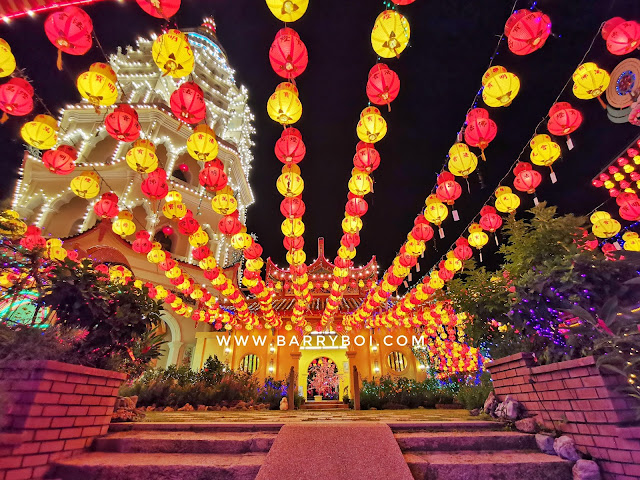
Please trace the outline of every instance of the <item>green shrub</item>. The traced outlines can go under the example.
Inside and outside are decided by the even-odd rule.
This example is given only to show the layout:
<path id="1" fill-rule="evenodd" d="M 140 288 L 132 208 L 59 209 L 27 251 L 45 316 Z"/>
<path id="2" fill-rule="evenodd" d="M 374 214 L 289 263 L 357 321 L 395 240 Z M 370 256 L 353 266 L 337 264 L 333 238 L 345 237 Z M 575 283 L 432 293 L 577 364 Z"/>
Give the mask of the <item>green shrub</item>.
<path id="1" fill-rule="evenodd" d="M 470 384 L 461 386 L 457 394 L 456 399 L 466 409 L 471 410 L 483 407 L 485 401 L 493 389 L 489 373 L 485 373 L 481 376 L 479 384 Z"/>
<path id="2" fill-rule="evenodd" d="M 404 377 L 394 377 L 387 375 L 371 381 L 364 379 L 360 394 L 361 409 L 368 409 L 372 408 L 381 409 L 415 408 L 420 407 L 433 408 L 437 404 L 451 404 L 460 386 L 458 378 L 445 382 L 430 377 L 421 382 Z"/>

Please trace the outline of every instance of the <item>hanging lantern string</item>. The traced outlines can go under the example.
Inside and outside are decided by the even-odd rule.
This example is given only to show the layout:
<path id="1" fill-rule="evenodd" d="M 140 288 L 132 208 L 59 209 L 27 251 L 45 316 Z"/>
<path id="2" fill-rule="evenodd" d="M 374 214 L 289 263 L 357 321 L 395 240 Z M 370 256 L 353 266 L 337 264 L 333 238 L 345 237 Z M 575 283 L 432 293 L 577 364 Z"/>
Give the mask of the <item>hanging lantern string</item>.
<path id="1" fill-rule="evenodd" d="M 106 62 L 109 63 L 109 57 L 103 48 L 99 39 L 95 31 L 96 30 L 92 30 L 92 35 L 96 42 L 96 44 L 104 57 Z M 122 97 L 126 96 L 125 95 L 125 91 L 122 85 L 117 77 L 116 78 L 116 82 L 120 91 Z"/>
<path id="2" fill-rule="evenodd" d="M 525 144 L 516 159 L 512 164 L 506 174 L 500 180 L 497 185 L 492 191 L 493 192 L 500 186 L 512 172 L 515 167 L 519 162 L 522 156 L 529 146 L 529 141 L 535 137 L 539 129 L 549 117 L 548 112 L 537 124 L 531 137 Z M 592 39 L 588 48 L 582 57 L 576 68 L 583 64 L 586 58 L 591 51 L 596 40 L 597 39 L 604 24 L 604 21 L 599 27 Z M 571 75 L 562 88 L 552 103 L 553 106 L 562 96 L 573 81 L 573 76 Z M 442 261 L 446 256 L 446 252 L 432 265 L 420 279 L 412 285 L 412 287 L 421 282 L 423 278 L 430 274 L 434 267 Z M 468 230 L 469 226 L 477 220 L 480 215 L 479 211 L 463 230 L 462 234 Z M 489 204 L 495 193 L 491 193 L 480 209 L 480 210 Z M 608 199 L 593 210 L 592 209 L 591 213 L 596 210 L 609 201 Z M 455 243 L 454 241 L 447 250 L 448 253 Z"/>
<path id="3" fill-rule="evenodd" d="M 16 62 L 16 67 L 14 71 L 11 75 L 11 77 L 16 78 L 21 78 L 30 83 L 31 84 L 29 77 L 23 72 L 27 69 L 20 69 Z M 42 98 L 36 93 L 34 87 L 34 92 L 33 97 L 42 107 L 46 111 L 49 116 L 53 116 L 52 112 L 49 109 Z"/>

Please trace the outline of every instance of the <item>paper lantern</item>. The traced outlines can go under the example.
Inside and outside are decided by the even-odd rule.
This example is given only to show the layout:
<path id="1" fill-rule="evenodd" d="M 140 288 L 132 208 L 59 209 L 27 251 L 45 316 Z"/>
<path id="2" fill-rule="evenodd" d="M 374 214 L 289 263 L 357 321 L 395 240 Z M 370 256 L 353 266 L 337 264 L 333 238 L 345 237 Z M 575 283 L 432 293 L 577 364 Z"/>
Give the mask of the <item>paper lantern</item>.
<path id="1" fill-rule="evenodd" d="M 237 218 L 232 215 L 226 215 L 219 220 L 218 227 L 219 231 L 223 234 L 232 236 L 241 231 L 243 227 L 242 223 Z"/>
<path id="2" fill-rule="evenodd" d="M 153 200 L 159 200 L 165 198 L 168 192 L 168 186 L 166 180 L 166 173 L 164 169 L 158 168 L 150 173 L 145 180 L 142 181 L 141 185 L 141 189 L 144 195 Z"/>
<path id="3" fill-rule="evenodd" d="M 148 254 L 152 248 L 152 244 L 150 240 L 150 236 L 149 232 L 143 230 L 136 233 L 136 240 L 132 244 L 132 249 L 137 253 L 144 254 Z"/>
<path id="4" fill-rule="evenodd" d="M 373 181 L 370 176 L 363 172 L 356 171 L 349 180 L 348 185 L 349 191 L 354 195 L 362 197 L 371 192 L 373 185 Z"/>
<path id="5" fill-rule="evenodd" d="M 449 211 L 447 207 L 440 201 L 436 195 L 429 195 L 426 200 L 426 207 L 424 211 L 424 216 L 429 222 L 434 224 L 440 226 L 443 221 L 447 218 Z M 442 238 L 443 235 L 442 230 L 440 233 Z"/>
<path id="6" fill-rule="evenodd" d="M 353 160 L 354 167 L 368 174 L 376 170 L 380 164 L 380 156 L 377 150 L 375 149 L 373 144 L 360 141 L 357 145 L 355 154 Z"/>
<path id="7" fill-rule="evenodd" d="M 512 193 L 511 189 L 508 187 L 498 187 L 495 194 L 496 196 L 495 206 L 497 210 L 503 213 L 511 213 L 515 211 L 520 204 L 520 200 L 518 196 Z"/>
<path id="8" fill-rule="evenodd" d="M 572 107 L 570 103 L 566 102 L 556 102 L 551 108 L 548 115 L 549 119 L 547 123 L 547 128 L 550 133 L 557 136 L 567 136 L 567 143 L 570 149 L 574 148 L 569 136 L 582 124 L 583 117 L 580 111 Z"/>
<path id="9" fill-rule="evenodd" d="M 580 99 L 590 99 L 597 98 L 603 108 L 607 108 L 604 102 L 600 97 L 606 90 L 610 82 L 610 77 L 607 71 L 599 68 L 595 63 L 588 62 L 579 66 L 574 73 L 572 77 L 574 82 L 573 88 L 573 92 L 576 97 Z"/>
<path id="10" fill-rule="evenodd" d="M 487 110 L 480 108 L 474 108 L 467 114 L 466 121 L 467 124 L 464 131 L 464 138 L 466 143 L 474 147 L 480 148 L 482 160 L 486 160 L 484 150 L 495 137 L 497 133 L 497 126 L 495 122 L 489 118 Z"/>
<path id="11" fill-rule="evenodd" d="M 21 78 L 11 78 L 7 83 L 0 85 L 0 110 L 4 111 L 0 123 L 4 123 L 9 118 L 8 115 L 17 116 L 24 116 L 31 112 L 33 108 L 33 98 L 34 90 L 29 82 Z"/>
<path id="12" fill-rule="evenodd" d="M 200 228 L 189 236 L 189 242 L 191 246 L 197 248 L 206 245 L 209 241 L 209 235 Z"/>
<path id="13" fill-rule="evenodd" d="M 75 168 L 75 161 L 77 158 L 77 152 L 75 148 L 67 145 L 60 145 L 57 149 L 45 151 L 42 157 L 43 163 L 48 170 L 53 173 L 59 175 L 66 175 L 72 172 Z"/>
<path id="14" fill-rule="evenodd" d="M 224 171 L 224 167 L 221 161 L 215 160 L 216 161 L 207 162 L 199 174 L 199 180 L 200 184 L 209 190 L 214 191 L 220 190 L 226 186 L 228 181 L 228 177 Z"/>
<path id="15" fill-rule="evenodd" d="M 150 141 L 142 139 L 138 139 L 128 151 L 125 158 L 128 165 L 131 169 L 139 173 L 150 173 L 158 168 L 158 159 L 155 153 L 155 146 Z"/>
<path id="16" fill-rule="evenodd" d="M 382 63 L 378 63 L 370 70 L 366 88 L 366 92 L 370 102 L 376 105 L 387 105 L 390 111 L 390 103 L 396 99 L 400 88 L 400 81 L 398 75 L 386 65 Z"/>
<path id="17" fill-rule="evenodd" d="M 496 209 L 494 207 L 487 205 L 482 208 L 480 212 L 481 217 L 479 223 L 483 230 L 493 233 L 501 227 L 503 223 L 502 218 L 496 213 Z"/>
<path id="18" fill-rule="evenodd" d="M 276 186 L 281 195 L 287 197 L 297 197 L 302 194 L 304 187 L 304 182 L 301 176 L 294 172 L 287 172 L 279 176 L 276 183 Z"/>
<path id="19" fill-rule="evenodd" d="M 487 244 L 488 240 L 488 235 L 483 231 L 481 226 L 477 223 L 473 223 L 469 228 L 468 244 L 473 247 L 479 250 Z"/>
<path id="20" fill-rule="evenodd" d="M 157 37 L 152 46 L 152 54 L 153 60 L 164 75 L 168 75 L 175 78 L 180 78 L 191 74 L 194 68 L 194 54 L 190 45 L 186 34 L 176 29 L 171 29 L 166 33 Z"/>
<path id="21" fill-rule="evenodd" d="M 469 259 L 473 256 L 473 252 L 469 246 L 468 240 L 461 236 L 456 242 L 456 246 L 454 249 L 454 253 L 456 257 L 462 261 L 465 261 Z"/>
<path id="22" fill-rule="evenodd" d="M 354 196 L 355 197 L 351 198 L 346 202 L 345 209 L 346 214 L 353 217 L 361 217 L 366 214 L 368 210 L 368 206 L 367 202 L 363 198 Z"/>
<path id="23" fill-rule="evenodd" d="M 298 217 L 293 219 L 286 219 L 282 222 L 281 226 L 281 230 L 284 235 L 288 237 L 300 237 L 304 234 L 305 228 L 304 224 Z"/>
<path id="24" fill-rule="evenodd" d="M 270 97 L 267 103 L 267 112 L 270 118 L 281 125 L 290 125 L 295 123 L 301 118 L 302 112 L 302 105 L 298 97 L 298 90 L 291 82 L 283 82 L 278 85 L 275 91 Z"/>
<path id="25" fill-rule="evenodd" d="M 136 229 L 132 213 L 126 210 L 120 212 L 117 217 L 117 219 L 113 221 L 112 228 L 113 232 L 122 237 L 126 237 L 135 233 Z"/>
<path id="26" fill-rule="evenodd" d="M 158 242 L 152 242 L 152 249 L 148 252 L 147 256 L 147 260 L 151 263 L 158 264 L 162 261 L 164 261 L 167 255 L 162 249 L 162 245 Z"/>
<path id="27" fill-rule="evenodd" d="M 136 0 L 137 4 L 148 14 L 154 17 L 167 19 L 173 16 L 179 9 L 181 4 L 181 0 Z"/>
<path id="28" fill-rule="evenodd" d="M 105 128 L 110 136 L 117 140 L 125 142 L 132 142 L 139 138 L 141 127 L 138 121 L 138 114 L 134 108 L 127 104 L 123 104 L 116 107 L 113 112 L 109 113 L 105 119 Z"/>
<path id="29" fill-rule="evenodd" d="M 273 15 L 278 19 L 286 23 L 294 22 L 301 18 L 308 8 L 309 0 L 266 0 L 267 6 Z"/>
<path id="30" fill-rule="evenodd" d="M 532 150 L 530 154 L 531 162 L 536 165 L 549 167 L 561 156 L 561 149 L 559 145 L 551 140 L 549 136 L 545 134 L 536 135 L 531 141 L 530 144 Z"/>
<path id="31" fill-rule="evenodd" d="M 344 233 L 350 233 L 354 234 L 359 232 L 362 229 L 363 225 L 361 218 L 347 215 L 345 215 L 341 225 Z"/>
<path id="32" fill-rule="evenodd" d="M 283 216 L 287 218 L 299 218 L 303 216 L 306 209 L 304 201 L 299 197 L 285 197 L 282 201 L 280 205 L 280 210 Z"/>
<path id="33" fill-rule="evenodd" d="M 592 231 L 595 236 L 599 238 L 610 238 L 618 234 L 621 228 L 621 224 L 616 220 L 612 218 L 599 220 L 593 223 Z"/>
<path id="34" fill-rule="evenodd" d="M 498 107 L 509 106 L 518 93 L 520 88 L 520 82 L 518 77 L 514 74 L 509 72 L 503 66 L 492 66 L 484 74 L 482 80 L 483 85 L 482 94 L 483 101 L 490 107 Z"/>
<path id="35" fill-rule="evenodd" d="M 115 193 L 111 192 L 105 192 L 101 197 L 101 199 L 96 202 L 93 207 L 95 213 L 98 217 L 103 219 L 115 217 L 119 213 L 118 202 L 118 197 Z"/>
<path id="36" fill-rule="evenodd" d="M 276 157 L 284 164 L 296 164 L 303 160 L 306 153 L 306 148 L 300 133 L 297 129 L 291 127 L 285 129 L 280 137 L 277 141 L 274 149 Z"/>
<path id="37" fill-rule="evenodd" d="M 89 71 L 85 72 L 78 77 L 77 82 L 77 88 L 82 97 L 86 99 L 95 107 L 106 106 L 113 105 L 117 99 L 118 95 L 118 91 L 116 85 L 117 79 L 116 75 L 111 66 L 105 63 L 97 62 L 90 66 Z"/>
<path id="38" fill-rule="evenodd" d="M 464 144 L 456 144 L 450 149 L 448 167 L 450 172 L 456 176 L 461 176 L 465 178 L 477 168 L 478 161 L 476 155 L 469 151 L 467 146 Z"/>
<path id="39" fill-rule="evenodd" d="M 26 143 L 41 150 L 47 150 L 53 147 L 57 142 L 57 137 L 58 127 L 57 122 L 52 116 L 41 114 L 36 116 L 33 120 L 24 124 L 20 132 L 23 139 Z"/>
<path id="40" fill-rule="evenodd" d="M 542 178 L 541 174 L 534 170 L 530 164 L 526 162 L 519 162 L 514 169 L 514 173 L 515 177 L 514 181 L 514 185 L 517 190 L 522 192 L 526 192 L 530 194 L 534 194 L 537 187 L 540 185 Z"/>
<path id="41" fill-rule="evenodd" d="M 379 110 L 375 107 L 366 107 L 361 113 L 359 121 L 356 128 L 357 136 L 362 142 L 375 143 L 381 140 L 387 134 L 387 125 Z"/>
<path id="42" fill-rule="evenodd" d="M 287 262 L 291 265 L 298 265 L 303 264 L 306 260 L 306 253 L 302 250 L 293 250 L 286 253 L 286 258 Z"/>
<path id="43" fill-rule="evenodd" d="M 206 162 L 213 160 L 217 157 L 219 149 L 218 143 L 216 139 L 215 132 L 205 124 L 202 124 L 195 127 L 194 132 L 187 140 L 187 150 L 191 157 L 199 161 Z"/>
<path id="44" fill-rule="evenodd" d="M 81 198 L 90 199 L 96 197 L 100 190 L 100 178 L 96 172 L 92 171 L 87 171 L 75 177 L 71 182 L 70 187 L 74 194 Z"/>
<path id="45" fill-rule="evenodd" d="M 193 214 L 191 210 L 187 210 L 187 213 L 179 220 L 178 225 L 179 232 L 183 235 L 190 235 L 196 232 L 200 227 L 199 222 L 193 218 Z"/>
<path id="46" fill-rule="evenodd" d="M 384 10 L 377 18 L 374 24 L 371 35 L 371 40 L 372 46 L 377 55 L 384 58 L 389 58 L 398 57 L 401 52 L 406 48 L 410 38 L 410 27 L 408 22 L 404 16 L 393 10 Z"/>
<path id="47" fill-rule="evenodd" d="M 412 3 L 416 0 L 392 0 L 393 3 L 397 5 L 407 5 Z"/>
<path id="48" fill-rule="evenodd" d="M 186 214 L 188 209 L 187 209 L 186 205 L 181 202 L 177 201 L 168 201 L 162 208 L 163 215 L 167 218 L 171 219 L 174 218 L 179 218 L 177 219 L 183 218 Z"/>
<path id="49" fill-rule="evenodd" d="M 453 205 L 455 201 L 459 198 L 462 192 L 461 186 L 454 180 L 445 180 L 441 182 L 439 180 L 436 190 L 436 195 L 440 200 L 448 205 Z M 452 175 L 448 172 L 445 172 L 450 175 Z"/>
<path id="50" fill-rule="evenodd" d="M 623 248 L 628 251 L 632 251 L 639 252 L 640 250 L 640 237 L 637 232 L 629 231 L 623 234 L 622 239 L 624 242 Z"/>
<path id="51" fill-rule="evenodd" d="M 606 42 L 606 46 L 609 52 L 615 55 L 625 55 L 640 47 L 640 24 L 635 21 L 626 21 L 620 17 L 614 17 L 606 22 L 602 29 L 602 37 Z"/>
<path id="52" fill-rule="evenodd" d="M 16 67 L 16 63 L 15 58 L 8 43 L 0 38 L 0 78 L 6 77 L 10 75 L 14 72 Z"/>
<path id="53" fill-rule="evenodd" d="M 300 38 L 299 34 L 291 28 L 286 27 L 278 31 L 269 51 L 269 58 L 272 68 L 275 72 L 279 76 L 290 80 L 297 77 L 304 72 L 308 64 L 308 53 L 305 45 Z"/>
<path id="54" fill-rule="evenodd" d="M 49 40 L 58 50 L 57 68 L 62 71 L 62 61 L 61 56 L 62 52 L 73 55 L 83 55 L 91 48 L 93 27 L 92 21 L 88 14 L 78 7 L 72 6 L 67 6 L 61 10 L 53 13 L 46 19 L 44 26 L 45 32 Z"/>
<path id="55" fill-rule="evenodd" d="M 212 209 L 217 213 L 223 215 L 227 215 L 231 214 L 237 210 L 238 205 L 237 201 L 234 196 L 230 193 L 226 193 L 224 190 L 220 190 L 212 200 Z"/>
<path id="56" fill-rule="evenodd" d="M 201 88 L 194 82 L 185 82 L 176 90 L 172 94 L 170 98 L 170 104 L 172 112 L 179 120 L 188 124 L 195 124 L 204 120 L 206 113 L 206 107 L 204 99 L 204 94 Z"/>
<path id="57" fill-rule="evenodd" d="M 508 39 L 508 46 L 510 51 L 517 55 L 527 55 L 541 48 L 548 38 L 551 33 L 551 22 L 548 16 L 539 11 L 531 11 L 526 9 L 522 9 L 514 12 L 509 18 L 506 23 L 504 32 Z"/>

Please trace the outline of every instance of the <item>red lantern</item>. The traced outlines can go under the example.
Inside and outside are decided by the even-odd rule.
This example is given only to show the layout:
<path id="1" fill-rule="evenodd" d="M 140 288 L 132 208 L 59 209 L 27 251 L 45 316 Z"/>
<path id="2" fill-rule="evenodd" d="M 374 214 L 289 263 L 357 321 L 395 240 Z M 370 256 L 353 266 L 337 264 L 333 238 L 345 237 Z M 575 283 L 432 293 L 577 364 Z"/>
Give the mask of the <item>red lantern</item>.
<path id="1" fill-rule="evenodd" d="M 118 197 L 115 193 L 111 192 L 105 192 L 101 197 L 101 199 L 94 204 L 94 211 L 98 217 L 103 219 L 115 217 L 119 212 L 118 203 Z"/>
<path id="2" fill-rule="evenodd" d="M 306 274 L 308 270 L 307 265 L 305 264 L 302 264 L 294 266 L 291 269 L 292 273 L 296 276 L 302 276 Z"/>
<path id="3" fill-rule="evenodd" d="M 220 190 L 226 186 L 228 178 L 224 171 L 223 163 L 217 159 L 213 160 L 215 161 L 207 162 L 199 174 L 199 178 L 200 184 L 209 190 L 216 191 Z"/>
<path id="4" fill-rule="evenodd" d="M 510 51 L 517 55 L 527 55 L 541 48 L 544 44 L 551 33 L 551 22 L 548 16 L 541 12 L 537 11 L 530 11 L 526 9 L 522 9 L 514 12 L 509 18 L 506 23 L 504 32 L 508 39 L 508 46 Z"/>
<path id="5" fill-rule="evenodd" d="M 179 165 L 179 170 L 186 173 L 187 172 L 189 171 L 189 166 L 186 164 L 183 163 Z"/>
<path id="6" fill-rule="evenodd" d="M 91 48 L 93 27 L 92 21 L 88 14 L 78 7 L 72 6 L 68 6 L 61 10 L 53 13 L 46 19 L 44 26 L 46 35 L 51 42 L 58 50 L 57 68 L 62 71 L 62 52 L 73 55 L 83 55 Z"/>
<path id="7" fill-rule="evenodd" d="M 386 65 L 382 63 L 378 63 L 370 70 L 366 90 L 367 95 L 371 103 L 378 105 L 387 105 L 390 111 L 390 103 L 397 98 L 400 87 L 400 81 L 398 75 Z"/>
<path id="8" fill-rule="evenodd" d="M 45 166 L 52 173 L 60 175 L 66 175 L 72 172 L 75 168 L 75 161 L 77 158 L 77 152 L 74 147 L 67 145 L 61 145 L 55 149 L 44 152 L 42 159 Z"/>
<path id="9" fill-rule="evenodd" d="M 195 248 L 192 251 L 192 255 L 195 260 L 199 261 L 211 255 L 211 252 L 208 246 L 204 245 L 203 246 Z"/>
<path id="10" fill-rule="evenodd" d="M 170 103 L 172 112 L 179 120 L 188 124 L 194 124 L 198 123 L 204 119 L 206 114 L 206 107 L 204 99 L 204 94 L 201 88 L 194 82 L 185 82 L 176 90 L 172 94 L 170 98 Z"/>
<path id="11" fill-rule="evenodd" d="M 620 208 L 619 211 L 621 217 L 626 220 L 631 221 L 635 221 L 640 219 L 640 201 L 635 193 L 631 192 L 622 192 L 617 196 L 616 201 Z"/>
<path id="12" fill-rule="evenodd" d="M 306 153 L 306 148 L 298 129 L 294 128 L 288 128 L 283 131 L 281 137 L 277 140 L 274 151 L 276 156 L 283 164 L 296 164 L 303 160 Z"/>
<path id="13" fill-rule="evenodd" d="M 256 243 L 258 242 L 253 241 L 253 243 L 248 247 L 244 249 L 244 253 L 245 259 L 255 259 L 259 258 L 262 254 L 263 253 L 263 249 L 260 244 Z"/>
<path id="14" fill-rule="evenodd" d="M 341 239 L 340 244 L 346 248 L 351 250 L 357 247 L 360 243 L 360 236 L 356 233 L 344 233 Z"/>
<path id="15" fill-rule="evenodd" d="M 148 14 L 154 17 L 167 19 L 175 14 L 180 9 L 181 0 L 136 0 L 139 6 Z"/>
<path id="16" fill-rule="evenodd" d="M 367 173 L 371 173 L 379 167 L 380 163 L 380 156 L 378 151 L 374 148 L 373 144 L 365 143 L 361 141 L 357 144 L 356 150 L 357 150 L 353 160 L 354 167 Z"/>
<path id="17" fill-rule="evenodd" d="M 171 258 L 169 252 L 165 252 L 166 254 L 166 258 L 160 262 L 158 264 L 158 268 L 159 268 L 165 272 L 170 270 L 176 266 L 177 265 L 176 261 Z"/>
<path id="18" fill-rule="evenodd" d="M 361 217 L 365 215 L 368 209 L 368 205 L 365 199 L 354 195 L 353 198 L 351 198 L 346 202 L 345 211 L 346 214 L 354 217 Z"/>
<path id="19" fill-rule="evenodd" d="M 446 203 L 449 205 L 453 205 L 455 201 L 459 198 L 462 192 L 461 186 L 454 180 L 449 180 L 438 184 L 436 191 L 436 195 L 441 201 Z"/>
<path id="20" fill-rule="evenodd" d="M 173 228 L 171 226 L 167 225 L 166 225 L 162 228 L 162 232 L 167 236 L 171 236 L 174 232 Z"/>
<path id="21" fill-rule="evenodd" d="M 159 200 L 165 198 L 168 192 L 168 186 L 166 180 L 166 174 L 165 170 L 161 168 L 157 168 L 156 170 L 148 174 L 146 179 L 141 184 L 141 189 L 144 195 L 153 200 Z"/>
<path id="22" fill-rule="evenodd" d="M 534 194 L 536 188 L 540 185 L 542 178 L 541 174 L 535 170 L 533 168 L 531 164 L 527 162 L 519 162 L 514 169 L 515 178 L 514 181 L 514 187 L 519 191 Z M 533 200 L 537 205 L 537 198 Z"/>
<path id="23" fill-rule="evenodd" d="M 416 0 L 392 0 L 393 3 L 397 5 L 407 5 L 412 3 Z"/>
<path id="24" fill-rule="evenodd" d="M 107 115 L 105 119 L 105 128 L 111 137 L 117 140 L 125 142 L 132 142 L 139 138 L 141 127 L 138 121 L 138 114 L 134 108 L 127 104 L 123 104 L 115 108 L 113 112 Z"/>
<path id="25" fill-rule="evenodd" d="M 291 28 L 286 27 L 278 31 L 269 51 L 269 59 L 272 67 L 276 74 L 289 80 L 295 78 L 304 72 L 308 64 L 308 54 L 306 46 L 301 40 L 298 33 Z"/>
<path id="26" fill-rule="evenodd" d="M 484 150 L 495 137 L 497 133 L 497 126 L 495 122 L 489 118 L 488 110 L 481 108 L 475 108 L 468 112 L 466 119 L 467 125 L 464 132 L 465 142 L 474 147 L 480 148 L 482 160 L 486 160 Z"/>
<path id="27" fill-rule="evenodd" d="M 429 223 L 424 217 L 423 215 L 420 215 L 425 222 L 420 221 L 416 218 L 415 224 L 411 232 L 412 237 L 420 241 L 426 242 L 433 238 L 434 233 L 433 229 Z"/>
<path id="28" fill-rule="evenodd" d="M 479 223 L 481 227 L 485 230 L 493 233 L 501 227 L 503 222 L 501 216 L 496 213 L 496 209 L 494 207 L 487 205 L 482 208 L 480 212 L 481 216 Z"/>
<path id="29" fill-rule="evenodd" d="M 4 111 L 0 123 L 4 123 L 9 118 L 7 114 L 15 116 L 24 116 L 31 112 L 33 108 L 33 98 L 34 90 L 29 82 L 21 78 L 11 78 L 8 82 L 0 86 L 0 110 Z"/>
<path id="30" fill-rule="evenodd" d="M 640 46 L 640 24 L 635 21 L 626 21 L 620 17 L 614 17 L 606 22 L 602 29 L 602 36 L 606 43 L 607 48 L 609 52 L 615 55 L 625 55 L 631 52 Z"/>
<path id="31" fill-rule="evenodd" d="M 410 268 L 416 265 L 417 261 L 417 258 L 409 254 L 405 253 L 398 255 L 398 260 L 401 265 L 405 267 Z"/>
<path id="32" fill-rule="evenodd" d="M 229 236 L 234 235 L 242 230 L 243 225 L 237 218 L 232 215 L 228 215 L 223 217 L 222 217 L 218 224 L 219 231 L 224 234 Z"/>
<path id="33" fill-rule="evenodd" d="M 287 251 L 296 250 L 302 250 L 304 247 L 304 237 L 284 237 L 283 242 L 284 247 Z"/>
<path id="34" fill-rule="evenodd" d="M 280 206 L 280 210 L 283 216 L 287 218 L 299 218 L 304 215 L 306 208 L 304 202 L 299 195 L 298 197 L 285 197 L 282 201 Z"/>
<path id="35" fill-rule="evenodd" d="M 339 256 L 336 256 L 334 260 L 334 265 L 339 268 L 351 268 L 353 265 L 353 261 L 349 260 L 351 259 L 346 259 Z"/>
<path id="36" fill-rule="evenodd" d="M 181 234 L 186 235 L 190 235 L 196 232 L 200 227 L 199 222 L 193 218 L 193 213 L 188 209 L 186 214 L 178 223 L 178 227 Z"/>
<path id="37" fill-rule="evenodd" d="M 449 281 L 450 280 L 454 277 L 454 272 L 447 269 L 443 267 L 442 265 L 438 271 L 437 269 L 437 273 L 440 278 L 445 282 Z"/>
<path id="38" fill-rule="evenodd" d="M 548 130 L 552 135 L 563 136 L 567 136 L 567 144 L 569 149 L 573 149 L 573 144 L 570 138 L 570 134 L 574 132 L 581 124 L 583 120 L 583 117 L 580 111 L 572 107 L 570 103 L 566 102 L 558 102 L 552 106 L 549 112 L 549 119 L 547 125 Z"/>
<path id="39" fill-rule="evenodd" d="M 459 260 L 464 261 L 468 260 L 473 257 L 473 252 L 471 248 L 468 243 L 467 239 L 461 236 L 456 242 L 456 246 L 454 249 L 454 254 Z"/>
<path id="40" fill-rule="evenodd" d="M 135 234 L 136 238 L 132 245 L 132 249 L 136 252 L 142 254 L 146 254 L 150 252 L 152 248 L 152 244 L 150 240 L 150 233 L 144 230 L 140 230 Z"/>

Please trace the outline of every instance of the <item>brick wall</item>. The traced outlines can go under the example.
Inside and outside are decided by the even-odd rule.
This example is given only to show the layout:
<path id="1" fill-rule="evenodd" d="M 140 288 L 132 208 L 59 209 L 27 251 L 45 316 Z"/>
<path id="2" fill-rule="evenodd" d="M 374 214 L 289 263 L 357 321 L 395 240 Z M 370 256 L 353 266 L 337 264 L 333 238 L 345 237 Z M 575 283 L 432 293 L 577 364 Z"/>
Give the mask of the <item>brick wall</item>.
<path id="1" fill-rule="evenodd" d="M 9 402 L 4 433 L 19 433 L 20 441 L 16 444 L 14 435 L 0 435 L 0 480 L 38 479 L 44 477 L 50 463 L 82 451 L 91 444 L 94 438 L 107 432 L 118 390 L 126 375 L 116 372 L 51 361 L 24 361 L 0 368 L 0 392 L 6 392 Z M 14 437 L 13 442 L 3 441 L 3 437 Z"/>
<path id="2" fill-rule="evenodd" d="M 496 395 L 501 400 L 508 394 L 523 403 L 529 413 L 538 414 L 547 427 L 556 429 L 572 437 L 580 451 L 590 454 L 600 465 L 605 479 L 628 480 L 640 480 L 640 428 L 625 428 L 620 426 L 635 419 L 634 401 L 614 388 L 625 380 L 621 376 L 599 373 L 594 357 L 589 357 L 546 365 L 538 366 L 533 353 L 520 353 L 491 362 L 487 367 L 491 374 Z"/>

